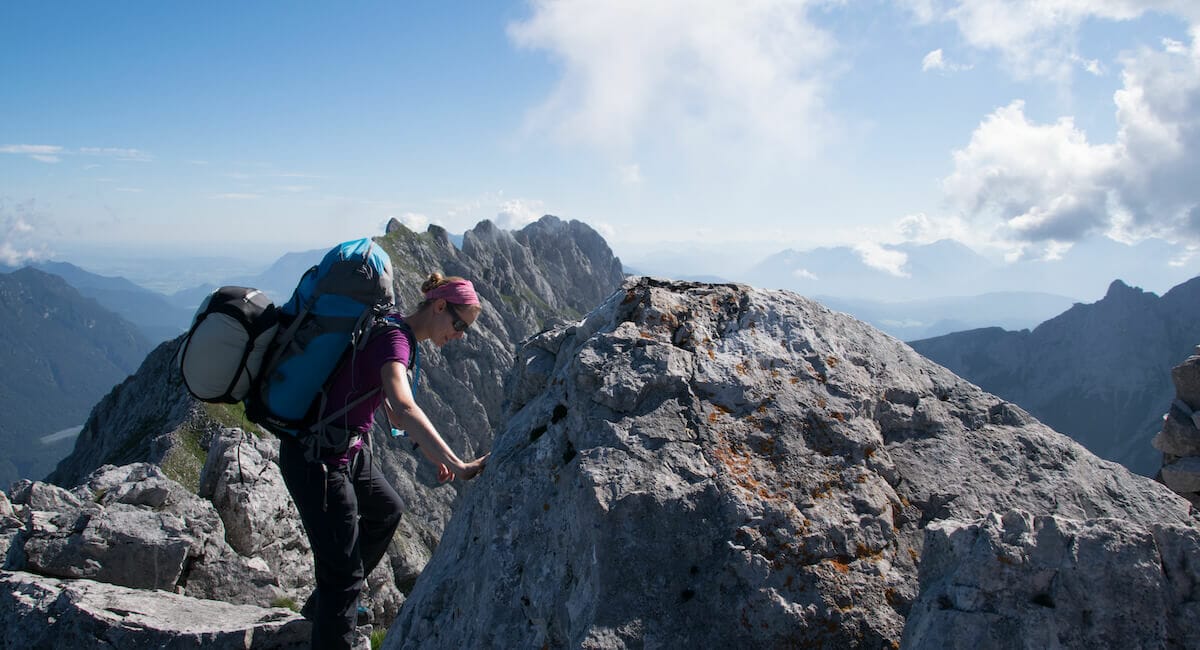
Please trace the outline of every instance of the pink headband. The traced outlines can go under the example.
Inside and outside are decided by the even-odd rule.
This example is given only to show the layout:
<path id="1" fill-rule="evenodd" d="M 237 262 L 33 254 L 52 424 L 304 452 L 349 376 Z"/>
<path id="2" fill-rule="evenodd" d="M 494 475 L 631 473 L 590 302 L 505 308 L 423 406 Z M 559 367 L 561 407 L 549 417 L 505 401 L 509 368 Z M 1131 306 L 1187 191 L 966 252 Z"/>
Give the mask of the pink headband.
<path id="1" fill-rule="evenodd" d="M 480 303 L 471 282 L 466 280 L 448 282 L 429 291 L 424 294 L 426 300 L 444 299 L 448 302 L 460 305 L 476 305 Z"/>

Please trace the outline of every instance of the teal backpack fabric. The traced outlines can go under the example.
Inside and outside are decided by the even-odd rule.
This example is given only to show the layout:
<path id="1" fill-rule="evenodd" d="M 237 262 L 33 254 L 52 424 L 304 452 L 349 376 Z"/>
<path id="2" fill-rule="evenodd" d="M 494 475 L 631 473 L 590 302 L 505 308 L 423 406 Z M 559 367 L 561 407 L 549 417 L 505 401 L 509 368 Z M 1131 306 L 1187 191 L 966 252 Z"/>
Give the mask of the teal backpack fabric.
<path id="1" fill-rule="evenodd" d="M 303 275 L 291 297 L 279 310 L 279 329 L 270 348 L 259 380 L 246 399 L 247 417 L 277 434 L 311 438 L 313 433 L 321 434 L 326 425 L 375 393 L 378 388 L 363 395 L 337 413 L 325 413 L 325 393 L 329 379 L 342 362 L 365 345 L 374 330 L 396 325 L 383 318 L 394 309 L 393 275 L 389 256 L 369 238 L 342 243 L 329 251 L 318 265 L 311 268 Z M 304 440 L 314 454 L 327 445 L 319 440 Z M 329 442 L 335 449 L 338 445 L 335 433 Z"/>

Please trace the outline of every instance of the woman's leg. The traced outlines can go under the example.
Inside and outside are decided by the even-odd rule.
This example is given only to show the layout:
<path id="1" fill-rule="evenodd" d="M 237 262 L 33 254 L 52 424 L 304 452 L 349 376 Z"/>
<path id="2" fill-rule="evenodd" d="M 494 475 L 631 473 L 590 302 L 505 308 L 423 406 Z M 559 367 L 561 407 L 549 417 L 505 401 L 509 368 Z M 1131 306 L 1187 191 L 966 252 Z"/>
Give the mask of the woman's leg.
<path id="1" fill-rule="evenodd" d="M 358 502 L 360 518 L 359 522 L 360 548 L 364 574 L 368 576 L 384 555 L 400 521 L 403 510 L 403 502 L 392 486 L 373 464 L 373 452 L 369 446 L 364 446 L 352 461 L 354 487 Z"/>
<path id="2" fill-rule="evenodd" d="M 316 590 L 316 612 L 313 622 L 312 648 L 351 648 L 354 641 L 356 606 L 365 575 L 359 547 L 358 500 L 347 468 L 326 469 L 323 464 L 306 462 L 301 445 L 285 440 L 280 445 L 280 471 L 299 512 L 311 545 L 315 564 Z"/>

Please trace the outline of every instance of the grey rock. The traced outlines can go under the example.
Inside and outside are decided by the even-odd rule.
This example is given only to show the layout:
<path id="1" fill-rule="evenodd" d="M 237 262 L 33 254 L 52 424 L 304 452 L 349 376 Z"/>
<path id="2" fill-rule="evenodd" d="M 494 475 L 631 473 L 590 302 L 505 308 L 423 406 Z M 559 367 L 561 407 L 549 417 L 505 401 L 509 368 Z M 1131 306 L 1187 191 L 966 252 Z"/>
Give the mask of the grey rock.
<path id="1" fill-rule="evenodd" d="M 1152 443 L 1155 448 L 1167 454 L 1180 457 L 1200 455 L 1200 431 L 1195 427 L 1190 418 L 1173 407 L 1163 420 L 1162 429 L 1154 438 Z"/>
<path id="2" fill-rule="evenodd" d="M 70 578 L 88 578 L 134 588 L 157 589 L 173 589 L 182 574 L 185 560 L 197 541 L 189 535 L 185 521 L 171 514 L 140 509 L 124 504 L 114 504 L 103 509 L 93 505 L 60 513 L 31 511 L 22 535 L 24 562 L 15 568 L 50 576 Z"/>
<path id="3" fill-rule="evenodd" d="M 255 555 L 241 555 L 226 540 L 226 529 L 214 506 L 166 476 L 163 469 L 151 463 L 137 463 L 125 466 L 104 465 L 71 492 L 42 489 L 44 484 L 34 482 L 29 489 L 30 494 L 70 494 L 74 504 L 57 500 L 41 502 L 50 509 L 26 508 L 22 527 L 12 539 L 6 567 L 53 577 L 89 579 L 134 588 L 167 590 L 240 604 L 267 605 L 283 597 L 299 600 L 307 595 L 311 581 L 311 566 L 306 547 L 284 549 L 287 539 L 261 547 Z M 279 531 L 298 525 L 295 520 L 276 522 L 274 512 L 264 514 Z M 289 543 L 301 543 L 294 531 Z"/>
<path id="4" fill-rule="evenodd" d="M 216 601 L 195 599 L 163 591 L 131 589 L 88 580 L 60 580 L 18 572 L 0 572 L 0 650 L 105 649 L 117 648 L 128 649 L 154 648 L 259 649 L 307 648 L 311 625 L 288 610 L 232 605 Z"/>
<path id="5" fill-rule="evenodd" d="M 200 494 L 211 501 L 224 524 L 225 540 L 238 555 L 262 561 L 282 595 L 302 603 L 313 585 L 312 559 L 307 537 L 275 461 L 278 457 L 278 440 L 271 437 L 260 438 L 237 429 L 222 429 L 210 442 L 207 459 L 200 480 Z"/>
<path id="6" fill-rule="evenodd" d="M 1200 355 L 1193 354 L 1182 363 L 1172 368 L 1171 377 L 1175 387 L 1175 394 L 1177 398 L 1183 401 L 1193 410 L 1200 409 Z"/>
<path id="7" fill-rule="evenodd" d="M 982 649 L 1196 647 L 1200 632 L 1193 567 L 1200 561 L 1200 530 L 1186 526 L 1147 526 L 1121 519 L 1090 519 L 1082 521 L 1011 511 L 970 522 L 944 520 L 928 525 L 920 568 L 920 593 L 908 616 L 901 647 Z"/>
<path id="8" fill-rule="evenodd" d="M 78 498 L 66 490 L 54 485 L 24 480 L 14 484 L 12 491 L 12 503 L 40 510 L 54 510 L 66 507 L 78 507 L 81 503 Z"/>
<path id="9" fill-rule="evenodd" d="M 1019 507 L 1033 514 L 1193 526 L 1189 504 L 1164 487 L 1096 457 L 1010 403 L 986 393 L 869 326 L 791 293 L 635 278 L 579 322 L 536 335 L 518 350 L 509 382 L 509 418 L 496 439 L 488 469 L 470 486 L 384 642 L 387 648 L 475 646 L 510 647 L 893 647 L 901 641 L 908 611 L 919 593 L 917 568 L 928 524 L 943 519 L 973 519 Z"/>
<path id="10" fill-rule="evenodd" d="M 1200 492 L 1200 457 L 1190 456 L 1179 459 L 1172 463 L 1163 466 L 1161 470 L 1162 478 L 1165 484 L 1174 491 L 1178 493 L 1195 493 Z"/>
<path id="11" fill-rule="evenodd" d="M 0 517 L 12 517 L 14 513 L 12 504 L 11 504 L 6 493 L 0 490 Z"/>

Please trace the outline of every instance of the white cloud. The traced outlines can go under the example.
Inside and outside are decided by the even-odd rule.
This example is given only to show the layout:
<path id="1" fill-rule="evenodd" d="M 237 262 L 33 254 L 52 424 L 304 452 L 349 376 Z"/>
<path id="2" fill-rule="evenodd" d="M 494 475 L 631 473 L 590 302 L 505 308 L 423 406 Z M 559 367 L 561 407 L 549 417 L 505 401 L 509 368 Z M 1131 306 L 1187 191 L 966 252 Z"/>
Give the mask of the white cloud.
<path id="1" fill-rule="evenodd" d="M 61 161 L 61 157 L 65 155 L 79 155 L 107 157 L 125 161 L 136 161 L 147 162 L 154 159 L 145 152 L 136 149 L 118 148 L 106 148 L 84 147 L 74 151 L 57 145 L 8 144 L 0 146 L 0 153 L 27 155 L 36 160 L 47 163 L 56 163 Z"/>
<path id="2" fill-rule="evenodd" d="M 38 251 L 33 244 L 34 228 L 29 221 L 34 215 L 34 206 L 32 201 L 20 203 L 14 205 L 0 196 L 0 228 L 3 238 L 0 242 L 0 264 L 19 266 L 45 257 L 45 251 Z"/>
<path id="3" fill-rule="evenodd" d="M 500 208 L 494 220 L 495 224 L 500 228 L 506 230 L 517 230 L 541 218 L 544 214 L 541 201 L 527 201 L 516 199 L 506 201 Z"/>
<path id="4" fill-rule="evenodd" d="M 970 70 L 972 66 L 963 64 L 953 63 L 946 60 L 943 50 L 939 48 L 928 53 L 922 60 L 922 72 L 932 71 L 955 72 Z"/>
<path id="5" fill-rule="evenodd" d="M 602 3 L 590 0 L 532 0 L 532 16 L 508 26 L 510 39 L 520 47 L 546 51 L 563 69 L 556 90 L 529 118 L 531 129 L 551 131 L 568 141 L 586 143 L 620 156 L 647 139 L 673 146 L 713 148 L 733 142 L 790 156 L 818 147 L 830 121 L 821 104 L 834 43 L 830 36 L 809 21 L 806 12 L 813 0 L 781 0 L 749 3 L 699 2 L 692 0 L 616 0 Z"/>
<path id="6" fill-rule="evenodd" d="M 397 219 L 400 223 L 413 232 L 424 232 L 428 227 L 431 222 L 428 216 L 419 213 L 407 212 L 398 217 L 389 217 L 385 220 L 384 225 L 393 218 Z M 385 229 L 381 225 L 380 230 Z"/>
<path id="7" fill-rule="evenodd" d="M 946 21 L 954 23 L 967 44 L 977 49 L 998 52 L 1010 73 L 1019 78 L 1044 78 L 1060 81 L 1067 81 L 1077 68 L 1095 74 L 1103 73 L 1099 62 L 1082 58 L 1078 52 L 1078 33 L 1081 26 L 1088 20 L 1129 21 L 1152 11 L 1180 17 L 1194 25 L 1200 22 L 1200 3 L 1190 0 L 897 0 L 898 4 L 907 7 L 921 22 Z"/>
<path id="8" fill-rule="evenodd" d="M 11 145 L 0 145 L 0 153 L 4 153 L 22 155 L 27 155 L 40 162 L 49 163 L 56 163 L 61 161 L 59 154 L 63 153 L 63 148 L 59 146 L 47 145 L 9 144 Z"/>
<path id="9" fill-rule="evenodd" d="M 802 280 L 811 280 L 815 281 L 819 279 L 817 275 L 806 269 L 802 268 L 792 270 L 791 274 L 795 277 Z"/>
<path id="10" fill-rule="evenodd" d="M 907 255 L 903 252 L 886 248 L 877 243 L 869 242 L 860 242 L 853 247 L 855 251 L 866 265 L 898 277 L 909 277 L 909 275 L 903 268 L 907 261 Z"/>
<path id="11" fill-rule="evenodd" d="M 991 227 L 995 237 L 1047 257 L 1062 253 L 1062 247 L 1091 233 L 1102 233 L 1126 243 L 1153 236 L 1177 242 L 1200 243 L 1200 184 L 1196 180 L 1200 162 L 1200 30 L 1193 28 L 1191 44 L 1165 41 L 1160 49 L 1144 49 L 1122 58 L 1122 88 L 1114 94 L 1118 132 L 1115 144 L 1092 144 L 1070 117 L 1061 118 L 1052 124 L 1034 124 L 1025 115 L 1022 101 L 997 110 L 980 124 L 965 148 L 954 153 L 955 171 L 943 181 L 947 196 L 969 221 Z"/>
<path id="12" fill-rule="evenodd" d="M 127 148 L 110 148 L 84 147 L 77 151 L 83 155 L 108 157 L 124 161 L 148 162 L 153 160 L 152 156 L 145 152 L 137 149 Z"/>

